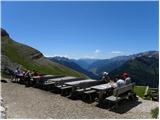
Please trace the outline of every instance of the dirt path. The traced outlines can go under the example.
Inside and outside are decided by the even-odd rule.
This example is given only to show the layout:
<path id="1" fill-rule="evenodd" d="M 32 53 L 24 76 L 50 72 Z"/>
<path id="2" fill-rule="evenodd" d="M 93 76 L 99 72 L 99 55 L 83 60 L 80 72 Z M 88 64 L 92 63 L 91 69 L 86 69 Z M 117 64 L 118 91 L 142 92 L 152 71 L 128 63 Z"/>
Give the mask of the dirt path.
<path id="1" fill-rule="evenodd" d="M 45 91 L 35 88 L 31 87 L 27 88 L 23 85 L 18 84 L 8 82 L 10 83 L 2 83 L 2 96 L 8 109 L 7 110 L 7 117 L 10 118 L 40 118 L 38 119 L 44 118 L 42 119 L 50 118 L 57 119 L 55 118 L 61 119 L 66 118 L 70 119 L 70 118 L 74 119 L 78 118 L 81 119 L 85 118 L 88 119 L 92 119 L 111 118 L 109 119 L 120 118 L 122 119 L 127 118 L 151 118 L 150 110 L 158 106 L 158 102 L 149 101 L 145 100 L 139 99 L 139 101 L 135 103 L 128 103 L 120 106 L 119 108 L 119 112 L 110 111 L 107 109 L 103 109 L 96 106 L 97 102 L 95 102 L 91 104 L 86 103 L 80 100 L 72 100 L 68 98 L 64 97 L 61 96 L 61 95 Z"/>

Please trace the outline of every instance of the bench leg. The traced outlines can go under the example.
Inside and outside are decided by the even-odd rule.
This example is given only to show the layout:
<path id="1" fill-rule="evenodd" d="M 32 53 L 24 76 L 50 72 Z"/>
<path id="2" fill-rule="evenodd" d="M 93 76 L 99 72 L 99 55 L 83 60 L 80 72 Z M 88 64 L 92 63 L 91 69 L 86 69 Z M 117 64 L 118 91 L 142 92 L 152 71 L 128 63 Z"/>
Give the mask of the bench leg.
<path id="1" fill-rule="evenodd" d="M 64 90 L 62 88 L 61 92 L 61 96 L 65 95 L 64 94 Z"/>
<path id="2" fill-rule="evenodd" d="M 118 108 L 118 102 L 116 102 L 115 106 L 115 110 L 119 109 Z"/>
<path id="3" fill-rule="evenodd" d="M 72 96 L 72 94 L 69 89 L 63 90 L 62 88 L 61 92 L 61 96 Z"/>

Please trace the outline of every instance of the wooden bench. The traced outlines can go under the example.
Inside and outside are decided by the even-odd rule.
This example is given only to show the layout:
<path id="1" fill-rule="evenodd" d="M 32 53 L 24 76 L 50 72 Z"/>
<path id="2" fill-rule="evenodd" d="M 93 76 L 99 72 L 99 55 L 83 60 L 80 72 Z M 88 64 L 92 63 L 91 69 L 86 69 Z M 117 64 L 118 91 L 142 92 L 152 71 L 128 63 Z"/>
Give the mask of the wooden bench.
<path id="1" fill-rule="evenodd" d="M 85 101 L 89 101 L 87 100 L 92 101 L 95 99 L 94 93 L 96 93 L 96 90 L 92 90 L 90 87 L 92 86 L 99 85 L 104 83 L 104 81 L 98 80 L 97 81 L 89 83 L 81 83 L 79 84 L 77 89 L 76 89 L 75 93 L 78 94 L 82 95 L 82 99 Z"/>
<path id="2" fill-rule="evenodd" d="M 130 83 L 130 84 L 123 86 L 119 88 L 115 88 L 113 91 L 113 95 L 106 98 L 104 99 L 110 102 L 108 103 L 112 102 L 116 103 L 116 110 L 118 106 L 118 102 L 123 99 L 127 98 L 131 98 L 130 97 L 134 99 L 134 95 L 135 95 L 134 91 L 134 87 L 135 83 Z"/>
<path id="3" fill-rule="evenodd" d="M 62 85 L 64 86 L 60 88 L 61 92 L 62 97 L 63 96 L 65 96 L 69 95 L 70 91 L 72 90 L 72 86 L 70 86 Z"/>
<path id="4" fill-rule="evenodd" d="M 88 102 L 93 101 L 95 100 L 95 98 L 96 90 L 89 89 L 91 90 L 87 90 L 83 92 L 83 98 L 81 98 L 85 101 L 90 101 Z"/>
<path id="5" fill-rule="evenodd" d="M 99 85 L 104 83 L 104 81 L 98 80 L 93 82 L 89 83 L 91 82 L 87 83 L 80 83 L 78 86 L 79 89 L 76 90 L 76 92 L 84 93 L 84 92 L 92 89 L 90 87 L 92 86 Z"/>

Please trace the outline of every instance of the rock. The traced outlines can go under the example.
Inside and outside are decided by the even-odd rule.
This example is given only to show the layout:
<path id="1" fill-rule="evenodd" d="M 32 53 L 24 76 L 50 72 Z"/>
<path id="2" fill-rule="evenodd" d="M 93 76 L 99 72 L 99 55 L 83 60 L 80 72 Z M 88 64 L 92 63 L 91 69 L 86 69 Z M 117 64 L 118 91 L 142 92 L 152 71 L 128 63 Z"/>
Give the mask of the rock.
<path id="1" fill-rule="evenodd" d="M 1 106 L 0 107 L 0 112 L 5 112 L 5 108 Z"/>
<path id="2" fill-rule="evenodd" d="M 1 36 L 8 36 L 9 38 L 9 34 L 2 28 L 1 29 Z"/>
<path id="3" fill-rule="evenodd" d="M 0 119 L 6 119 L 6 114 L 5 113 L 1 113 L 0 115 Z"/>

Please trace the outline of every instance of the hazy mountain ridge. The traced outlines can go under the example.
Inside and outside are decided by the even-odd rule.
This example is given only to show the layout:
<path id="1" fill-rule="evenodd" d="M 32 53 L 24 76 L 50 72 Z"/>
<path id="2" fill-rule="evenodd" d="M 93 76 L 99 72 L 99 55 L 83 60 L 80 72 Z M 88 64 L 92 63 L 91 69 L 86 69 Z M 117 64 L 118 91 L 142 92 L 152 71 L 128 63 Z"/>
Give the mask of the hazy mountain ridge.
<path id="1" fill-rule="evenodd" d="M 159 58 L 158 54 L 160 53 L 157 51 L 145 51 L 147 52 L 143 52 L 136 54 L 125 56 L 121 56 L 115 57 L 110 59 L 98 60 L 97 61 L 92 63 L 88 68 L 88 70 L 90 70 L 96 73 L 96 74 L 100 74 L 105 71 L 110 72 L 115 69 L 119 67 L 129 60 L 134 59 L 137 57 L 143 56 L 147 56 Z"/>
<path id="2" fill-rule="evenodd" d="M 71 60 L 83 68 L 87 70 L 88 70 L 88 67 L 93 63 L 98 60 L 100 59 L 94 59 L 84 58 L 82 59 L 76 59 L 78 60 L 74 59 L 71 59 Z"/>
<path id="3" fill-rule="evenodd" d="M 99 77 L 95 74 L 89 71 L 88 71 L 77 64 L 71 59 L 65 57 L 61 57 L 58 56 L 54 57 L 49 57 L 50 60 L 54 62 L 56 62 L 63 65 L 68 67 L 79 72 L 84 74 L 88 76 L 93 79 L 99 79 Z"/>

